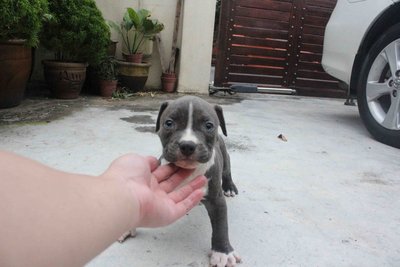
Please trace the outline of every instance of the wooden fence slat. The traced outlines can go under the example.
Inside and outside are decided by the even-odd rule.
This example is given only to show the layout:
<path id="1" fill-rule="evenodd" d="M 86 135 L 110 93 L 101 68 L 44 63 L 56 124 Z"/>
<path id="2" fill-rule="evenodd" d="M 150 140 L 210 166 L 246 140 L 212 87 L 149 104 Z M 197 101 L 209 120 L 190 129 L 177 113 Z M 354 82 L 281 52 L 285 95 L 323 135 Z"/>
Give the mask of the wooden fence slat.
<path id="1" fill-rule="evenodd" d="M 323 50 L 323 45 L 319 44 L 303 43 L 301 46 L 301 51 L 306 51 L 316 53 L 318 53 L 322 54 Z"/>
<path id="2" fill-rule="evenodd" d="M 332 13 L 331 9 L 325 7 L 315 6 L 307 6 L 307 15 L 321 17 L 330 17 L 331 13 Z"/>
<path id="3" fill-rule="evenodd" d="M 297 73 L 297 77 L 302 78 L 314 79 L 323 80 L 334 80 L 334 78 L 325 72 L 314 71 L 304 70 L 298 70 Z"/>
<path id="4" fill-rule="evenodd" d="M 250 83 L 257 84 L 262 84 L 266 85 L 270 84 L 281 85 L 282 83 L 282 78 L 278 77 L 261 76 L 245 75 L 240 75 L 232 74 L 234 75 L 229 75 L 229 81 L 234 82 Z"/>
<path id="5" fill-rule="evenodd" d="M 335 7 L 336 3 L 336 1 L 326 0 L 306 0 L 306 5 L 309 6 L 314 6 L 325 7 L 331 9 L 333 9 Z"/>
<path id="6" fill-rule="evenodd" d="M 325 28 L 324 27 L 320 27 L 311 25 L 304 25 L 303 28 L 303 34 L 308 34 L 315 35 L 323 37 L 325 32 Z"/>
<path id="7" fill-rule="evenodd" d="M 283 77 L 284 73 L 283 69 L 281 68 L 256 67 L 252 66 L 240 65 L 230 65 L 229 68 L 230 73 L 234 73 L 253 74 L 267 75 L 274 76 L 279 76 Z"/>
<path id="8" fill-rule="evenodd" d="M 322 57 L 322 55 L 321 54 L 309 53 L 300 53 L 300 61 L 307 62 L 318 62 L 316 63 L 320 64 Z"/>
<path id="9" fill-rule="evenodd" d="M 303 42 L 304 43 L 313 44 L 313 45 L 317 44 L 322 46 L 323 44 L 323 40 L 324 40 L 323 36 L 313 35 L 308 34 L 304 34 L 302 38 Z"/>
<path id="10" fill-rule="evenodd" d="M 304 21 L 304 25 L 318 26 L 325 27 L 329 19 L 329 17 L 319 17 L 313 16 L 307 15 L 309 16 L 305 16 Z"/>
<path id="11" fill-rule="evenodd" d="M 292 5 L 291 1 L 267 0 L 259 1 L 261 0 L 236 0 L 236 2 L 237 6 L 248 7 L 258 8 L 263 9 L 275 10 L 286 11 L 290 11 L 292 7 Z"/>
<path id="12" fill-rule="evenodd" d="M 260 38 L 264 38 L 283 39 L 287 40 L 288 36 L 288 34 L 287 30 L 264 29 L 256 28 L 252 28 L 235 26 L 233 29 L 233 35 L 240 35 L 248 37 Z"/>
<path id="13" fill-rule="evenodd" d="M 253 47 L 236 46 L 232 46 L 231 50 L 231 54 L 234 55 L 248 55 L 261 56 L 278 58 L 285 59 L 287 54 L 286 51 L 280 51 L 272 49 L 261 49 Z"/>
<path id="14" fill-rule="evenodd" d="M 235 17 L 235 25 L 239 25 L 247 27 L 273 29 L 284 30 L 288 28 L 288 23 L 286 22 L 281 22 L 265 19 L 259 19 L 243 17 L 239 16 Z"/>
<path id="15" fill-rule="evenodd" d="M 239 16 L 253 18 L 259 18 L 263 19 L 267 18 L 270 20 L 274 20 L 288 22 L 289 20 L 290 13 L 289 12 L 285 12 L 272 10 L 267 10 L 259 9 L 244 7 L 238 7 L 236 10 L 236 15 Z"/>
<path id="16" fill-rule="evenodd" d="M 254 46 L 258 47 L 262 47 L 277 48 L 286 49 L 287 45 L 287 42 L 283 40 L 271 40 L 255 38 L 248 38 L 236 36 L 232 36 L 232 45 L 237 45 L 235 44 L 241 45 Z"/>
<path id="17" fill-rule="evenodd" d="M 302 70 L 317 71 L 324 72 L 323 68 L 322 68 L 321 64 L 306 62 L 300 61 L 298 65 L 298 70 Z"/>
<path id="18" fill-rule="evenodd" d="M 230 59 L 231 59 L 231 62 L 235 62 L 236 64 L 249 65 L 272 66 L 270 67 L 285 67 L 286 61 L 284 60 L 277 60 L 272 58 L 254 57 L 246 56 L 232 55 Z"/>

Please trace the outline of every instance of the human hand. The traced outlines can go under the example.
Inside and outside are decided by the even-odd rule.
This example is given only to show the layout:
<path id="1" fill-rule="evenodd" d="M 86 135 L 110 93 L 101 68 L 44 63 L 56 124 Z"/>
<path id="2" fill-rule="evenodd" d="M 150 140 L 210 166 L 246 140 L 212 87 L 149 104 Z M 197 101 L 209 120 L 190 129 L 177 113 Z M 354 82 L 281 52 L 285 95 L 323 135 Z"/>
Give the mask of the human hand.
<path id="1" fill-rule="evenodd" d="M 139 214 L 136 215 L 137 227 L 158 227 L 167 225 L 172 223 L 184 215 L 191 209 L 200 202 L 204 194 L 202 187 L 206 184 L 207 180 L 204 176 L 200 176 L 181 188 L 177 189 L 181 182 L 190 175 L 192 171 L 177 168 L 176 166 L 168 165 L 159 166 L 158 160 L 153 157 L 144 157 L 134 154 L 127 154 L 115 160 L 103 175 L 107 177 L 120 180 L 126 183 L 132 193 L 134 200 L 138 202 L 139 206 Z"/>

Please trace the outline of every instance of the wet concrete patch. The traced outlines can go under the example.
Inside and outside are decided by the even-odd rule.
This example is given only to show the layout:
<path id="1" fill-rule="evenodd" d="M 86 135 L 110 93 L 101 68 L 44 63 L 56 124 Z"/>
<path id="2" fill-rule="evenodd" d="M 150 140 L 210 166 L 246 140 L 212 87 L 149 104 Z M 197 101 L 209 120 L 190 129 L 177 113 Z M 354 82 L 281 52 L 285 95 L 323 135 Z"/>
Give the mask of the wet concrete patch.
<path id="1" fill-rule="evenodd" d="M 140 132 L 144 132 L 153 133 L 155 134 L 156 133 L 155 130 L 155 126 L 137 126 L 139 127 L 135 127 L 135 131 L 136 130 Z"/>
<path id="2" fill-rule="evenodd" d="M 225 142 L 228 152 L 233 152 L 238 151 L 243 152 L 247 151 L 251 151 L 254 147 L 250 142 L 249 138 L 246 136 L 240 136 L 238 139 L 234 138 L 228 139 L 230 138 L 225 139 Z"/>
<path id="3" fill-rule="evenodd" d="M 72 112 L 80 110 L 85 106 L 86 99 L 82 98 L 74 100 L 66 100 L 44 99 L 30 99 L 26 100 L 20 105 L 16 107 L 8 109 L 0 109 L 0 125 L 22 124 L 43 123 L 47 123 L 51 121 L 56 120 L 62 117 L 70 115 Z"/>
<path id="4" fill-rule="evenodd" d="M 122 120 L 130 123 L 143 124 L 154 124 L 156 123 L 154 119 L 149 115 L 134 115 L 134 116 L 123 118 L 120 119 Z"/>
<path id="5" fill-rule="evenodd" d="M 364 177 L 361 179 L 361 183 L 364 183 L 378 185 L 391 185 L 392 183 L 388 181 L 382 179 L 377 173 L 371 172 L 364 172 L 362 176 Z"/>

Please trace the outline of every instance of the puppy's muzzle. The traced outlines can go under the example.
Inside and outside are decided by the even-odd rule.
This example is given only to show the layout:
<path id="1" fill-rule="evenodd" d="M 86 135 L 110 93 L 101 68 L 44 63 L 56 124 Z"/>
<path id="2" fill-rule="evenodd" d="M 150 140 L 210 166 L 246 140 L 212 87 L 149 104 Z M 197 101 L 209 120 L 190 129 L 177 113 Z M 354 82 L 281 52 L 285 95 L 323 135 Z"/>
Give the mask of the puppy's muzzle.
<path id="1" fill-rule="evenodd" d="M 194 142 L 190 141 L 183 141 L 179 143 L 179 147 L 181 154 L 187 157 L 191 156 L 195 151 L 197 147 L 197 146 Z"/>

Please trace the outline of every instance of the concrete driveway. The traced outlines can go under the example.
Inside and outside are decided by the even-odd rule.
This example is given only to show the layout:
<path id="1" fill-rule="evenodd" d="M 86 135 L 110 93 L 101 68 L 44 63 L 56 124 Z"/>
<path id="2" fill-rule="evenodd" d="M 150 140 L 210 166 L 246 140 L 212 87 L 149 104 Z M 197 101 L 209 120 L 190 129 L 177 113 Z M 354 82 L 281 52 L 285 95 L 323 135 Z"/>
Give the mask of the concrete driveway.
<path id="1" fill-rule="evenodd" d="M 242 266 L 400 266 L 400 150 L 384 145 L 373 140 L 361 124 L 356 107 L 343 106 L 343 100 L 285 96 L 261 95 L 238 95 L 231 97 L 206 97 L 209 101 L 221 104 L 224 109 L 228 133 L 226 140 L 231 157 L 233 178 L 239 189 L 239 196 L 228 200 L 229 220 L 231 243 L 243 259 Z M 105 169 L 110 161 L 121 154 L 133 151 L 142 154 L 160 155 L 161 148 L 158 138 L 153 132 L 158 106 L 166 99 L 177 96 L 165 95 L 146 95 L 127 100 L 106 100 L 94 97 L 84 98 L 74 101 L 40 100 L 27 100 L 19 107 L 9 110 L 0 110 L 0 148 L 16 152 L 63 170 L 92 174 L 99 174 Z M 122 244 L 115 243 L 86 266 L 92 267 L 141 266 L 188 266 L 193 267 L 208 266 L 208 253 L 210 246 L 211 227 L 204 207 L 199 206 L 178 222 L 168 227 L 157 229 L 139 229 L 137 237 Z M 286 138 L 286 142 L 278 138 L 281 133 Z"/>

